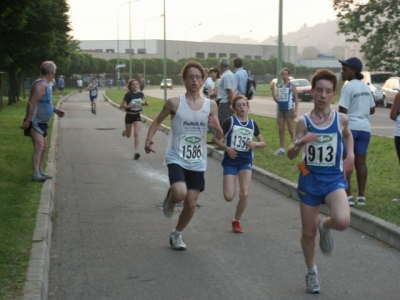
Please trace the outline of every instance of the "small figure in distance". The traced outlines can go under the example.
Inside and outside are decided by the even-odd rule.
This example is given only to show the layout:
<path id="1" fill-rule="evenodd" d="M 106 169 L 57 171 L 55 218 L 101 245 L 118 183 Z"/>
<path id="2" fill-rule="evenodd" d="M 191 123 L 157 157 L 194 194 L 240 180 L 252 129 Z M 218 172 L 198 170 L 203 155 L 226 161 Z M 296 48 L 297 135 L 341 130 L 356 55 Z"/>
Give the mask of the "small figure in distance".
<path id="1" fill-rule="evenodd" d="M 139 91 L 139 82 L 135 79 L 131 79 L 128 83 L 128 87 L 129 91 L 125 95 L 123 100 L 120 105 L 120 109 L 125 109 L 126 112 L 125 117 L 125 129 L 122 133 L 122 136 L 125 137 L 130 138 L 132 133 L 132 125 L 134 129 L 134 151 L 135 149 L 134 159 L 136 160 L 140 158 L 139 147 L 139 135 L 141 127 L 141 117 L 140 113 L 142 110 L 142 106 L 148 106 L 147 101 L 143 101 L 145 97 L 143 93 Z"/>
<path id="2" fill-rule="evenodd" d="M 333 249 L 333 242 L 331 230 L 343 231 L 350 225 L 350 211 L 346 193 L 347 183 L 344 177 L 344 172 L 351 171 L 354 167 L 353 138 L 349 126 L 349 121 L 347 115 L 331 109 L 330 103 L 336 92 L 337 78 L 335 73 L 326 69 L 318 69 L 312 77 L 312 88 L 311 93 L 314 100 L 314 107 L 311 112 L 304 115 L 299 119 L 294 139 L 288 149 L 287 155 L 291 160 L 298 156 L 301 152 L 303 159 L 299 165 L 300 171 L 297 192 L 300 202 L 300 210 L 302 225 L 301 243 L 306 265 L 305 285 L 307 293 L 320 293 L 320 288 L 317 277 L 318 273 L 314 258 L 315 254 L 315 240 L 318 230 L 320 234 L 320 248 L 323 254 L 330 254 Z M 326 204 L 330 210 L 330 215 L 325 218 L 319 216 L 320 204 Z M 347 150 L 347 157 L 343 161 L 343 145 Z"/>
<path id="3" fill-rule="evenodd" d="M 298 108 L 298 96 L 297 91 L 295 86 L 290 83 L 290 70 L 285 67 L 279 72 L 283 81 L 276 90 L 274 83 L 271 86 L 272 95 L 274 100 L 278 105 L 278 113 L 277 118 L 279 130 L 279 137 L 280 147 L 274 154 L 275 156 L 279 155 L 283 155 L 286 153 L 285 146 L 285 124 L 287 125 L 289 133 L 292 140 L 294 135 L 294 121 L 297 116 Z"/>
<path id="4" fill-rule="evenodd" d="M 87 90 L 89 91 L 89 95 L 91 104 L 91 110 L 92 114 L 96 115 L 97 106 L 96 103 L 98 95 L 98 85 L 96 79 L 97 78 L 92 78 L 91 83 L 88 85 Z"/>

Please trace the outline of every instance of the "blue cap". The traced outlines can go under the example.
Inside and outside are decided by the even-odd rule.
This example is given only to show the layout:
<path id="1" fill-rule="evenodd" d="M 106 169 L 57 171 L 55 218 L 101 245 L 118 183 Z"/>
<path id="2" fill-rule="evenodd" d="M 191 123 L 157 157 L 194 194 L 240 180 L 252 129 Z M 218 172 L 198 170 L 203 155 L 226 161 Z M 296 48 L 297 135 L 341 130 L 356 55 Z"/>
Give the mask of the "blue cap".
<path id="1" fill-rule="evenodd" d="M 346 60 L 339 60 L 340 63 L 344 65 L 347 65 L 359 72 L 361 72 L 363 66 L 361 60 L 355 57 L 352 57 Z"/>

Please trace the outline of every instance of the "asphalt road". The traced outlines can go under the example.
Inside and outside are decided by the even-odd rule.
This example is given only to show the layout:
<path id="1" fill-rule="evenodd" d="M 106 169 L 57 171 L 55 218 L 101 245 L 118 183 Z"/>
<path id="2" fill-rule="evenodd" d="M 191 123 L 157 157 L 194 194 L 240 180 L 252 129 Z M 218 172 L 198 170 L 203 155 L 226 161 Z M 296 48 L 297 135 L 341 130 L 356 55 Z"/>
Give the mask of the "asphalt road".
<path id="1" fill-rule="evenodd" d="M 372 130 L 372 134 L 390 137 L 394 137 L 394 122 L 389 118 L 390 110 L 386 108 L 380 107 L 376 107 L 375 114 L 370 116 L 370 121 Z M 251 112 L 257 115 L 272 117 L 276 118 L 276 105 L 271 97 L 256 97 L 251 100 L 250 107 Z M 151 87 L 144 90 L 145 94 L 164 99 L 164 91 L 158 88 Z M 299 107 L 299 117 L 306 113 L 310 112 L 313 107 L 313 102 L 300 102 Z M 176 87 L 172 90 L 168 90 L 167 93 L 168 94 L 167 98 L 178 95 L 184 93 L 184 87 Z M 337 110 L 337 103 L 331 106 Z"/>
<path id="2" fill-rule="evenodd" d="M 316 259 L 322 292 L 321 296 L 309 295 L 304 292 L 304 261 L 299 240 L 301 227 L 298 202 L 254 180 L 252 184 L 248 206 L 242 221 L 245 230 L 243 234 L 232 234 L 230 222 L 233 216 L 236 203 L 226 203 L 222 197 L 222 171 L 219 161 L 209 157 L 206 175 L 206 190 L 201 194 L 196 214 L 182 236 L 189 249 L 185 251 L 173 251 L 169 245 L 169 234 L 177 221 L 177 214 L 170 220 L 163 216 L 161 205 L 168 186 L 167 169 L 162 165 L 167 136 L 159 131 L 155 137 L 155 154 L 144 155 L 137 161 L 133 160 L 133 141 L 122 137 L 124 114 L 100 98 L 98 102 L 97 117 L 91 114 L 87 93 L 77 93 L 63 101 L 62 108 L 67 111 L 67 116 L 59 120 L 59 143 L 54 198 L 54 210 L 55 216 L 51 252 L 51 267 L 49 279 L 49 300 L 127 300 L 188 299 L 199 300 L 252 299 L 339 299 L 388 300 L 398 299 L 400 288 L 398 283 L 400 266 L 400 252 L 351 228 L 341 233 L 333 233 L 335 248 L 331 256 L 325 257 L 316 249 Z M 140 135 L 142 146 L 149 125 L 143 124 Z"/>

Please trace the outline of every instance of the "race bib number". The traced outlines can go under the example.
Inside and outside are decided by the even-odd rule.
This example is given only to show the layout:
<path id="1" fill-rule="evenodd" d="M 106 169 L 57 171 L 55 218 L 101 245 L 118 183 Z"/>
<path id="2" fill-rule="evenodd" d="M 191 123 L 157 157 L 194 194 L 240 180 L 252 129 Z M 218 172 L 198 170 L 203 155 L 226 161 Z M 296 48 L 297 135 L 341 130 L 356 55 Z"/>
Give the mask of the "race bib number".
<path id="1" fill-rule="evenodd" d="M 337 147 L 337 134 L 322 134 L 318 136 L 317 141 L 308 143 L 307 146 L 307 164 L 310 165 L 324 167 L 330 166 L 334 166 L 336 161 Z"/>
<path id="2" fill-rule="evenodd" d="M 185 160 L 189 162 L 200 162 L 202 159 L 204 150 L 203 147 L 203 137 L 199 136 L 191 135 L 193 136 L 186 136 L 182 135 L 180 139 L 180 157 Z"/>
<path id="3" fill-rule="evenodd" d="M 278 101 L 281 102 L 288 102 L 289 100 L 289 88 L 279 88 L 279 97 Z"/>
<path id="4" fill-rule="evenodd" d="M 245 152 L 249 151 L 249 149 L 247 145 L 247 142 L 252 139 L 254 132 L 254 130 L 247 128 L 235 125 L 234 124 L 232 131 L 230 147 L 233 148 L 238 151 Z"/>
<path id="5" fill-rule="evenodd" d="M 137 106 L 133 108 L 133 107 L 130 109 L 136 111 L 141 110 L 142 106 L 142 98 L 137 98 L 139 99 L 132 99 L 129 104 L 130 105 L 134 105 L 136 102 Z"/>
<path id="6" fill-rule="evenodd" d="M 97 90 L 94 89 L 90 91 L 91 96 L 96 96 L 97 94 Z"/>

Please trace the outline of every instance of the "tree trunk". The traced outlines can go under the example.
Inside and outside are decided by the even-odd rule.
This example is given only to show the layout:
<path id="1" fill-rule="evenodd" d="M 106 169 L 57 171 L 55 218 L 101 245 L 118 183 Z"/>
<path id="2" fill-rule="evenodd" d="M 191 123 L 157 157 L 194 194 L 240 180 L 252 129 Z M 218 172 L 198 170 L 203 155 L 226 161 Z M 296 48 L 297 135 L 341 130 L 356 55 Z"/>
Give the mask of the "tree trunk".
<path id="1" fill-rule="evenodd" d="M 12 105 L 13 103 L 17 103 L 18 97 L 18 92 L 17 94 L 18 88 L 18 82 L 16 74 L 16 71 L 14 67 L 10 67 L 9 72 L 9 94 L 8 92 L 9 97 L 8 101 L 8 105 Z"/>

